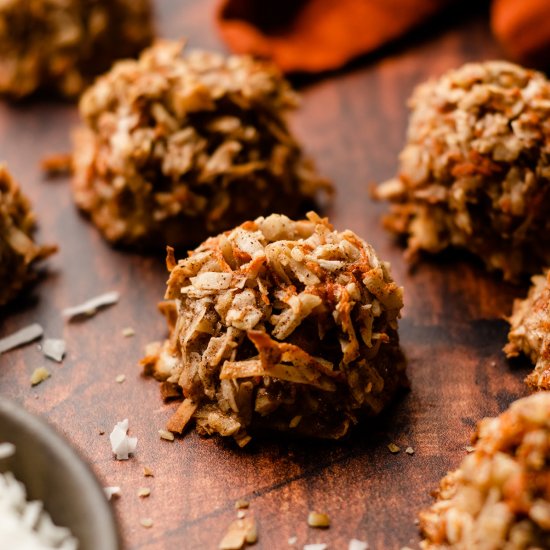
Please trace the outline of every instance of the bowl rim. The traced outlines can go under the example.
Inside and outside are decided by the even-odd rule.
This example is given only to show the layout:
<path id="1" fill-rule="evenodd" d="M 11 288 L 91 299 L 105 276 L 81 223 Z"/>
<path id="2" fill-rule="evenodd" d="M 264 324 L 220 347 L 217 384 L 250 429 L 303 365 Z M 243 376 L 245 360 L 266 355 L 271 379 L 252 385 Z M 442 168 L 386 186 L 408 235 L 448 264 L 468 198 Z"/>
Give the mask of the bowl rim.
<path id="1" fill-rule="evenodd" d="M 88 509 L 93 510 L 92 515 L 85 518 L 89 526 L 87 531 L 93 534 L 94 539 L 92 547 L 87 541 L 79 540 L 79 550 L 118 550 L 122 547 L 114 514 L 101 485 L 90 467 L 65 438 L 60 435 L 46 420 L 31 413 L 15 402 L 2 397 L 0 401 L 0 421 L 3 417 L 20 428 L 25 435 L 35 441 L 38 447 L 46 448 L 53 455 L 70 479 L 81 488 L 81 493 Z"/>

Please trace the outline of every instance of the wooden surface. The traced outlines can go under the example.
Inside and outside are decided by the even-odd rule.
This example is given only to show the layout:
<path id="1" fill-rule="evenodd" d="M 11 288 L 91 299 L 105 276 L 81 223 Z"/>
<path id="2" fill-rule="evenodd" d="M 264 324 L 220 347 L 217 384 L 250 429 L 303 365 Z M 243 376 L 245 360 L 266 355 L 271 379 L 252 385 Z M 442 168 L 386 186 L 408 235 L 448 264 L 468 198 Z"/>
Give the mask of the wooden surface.
<path id="1" fill-rule="evenodd" d="M 61 366 L 47 361 L 33 344 L 0 357 L 0 397 L 11 397 L 59 429 L 91 465 L 104 485 L 120 485 L 123 495 L 114 505 L 126 549 L 214 549 L 235 515 L 234 502 L 240 498 L 248 499 L 259 526 L 258 549 L 288 548 L 287 538 L 296 536 L 298 549 L 306 543 L 327 542 L 330 549 L 346 549 L 350 538 L 366 539 L 375 550 L 418 545 L 416 513 L 431 502 L 429 494 L 443 474 L 460 463 L 476 420 L 501 412 L 512 400 L 527 393 L 521 381 L 529 370 L 526 361 L 511 366 L 500 351 L 508 328 L 502 317 L 510 311 L 512 299 L 524 291 L 486 274 L 469 258 L 448 257 L 425 262 L 410 273 L 402 259 L 402 251 L 380 227 L 380 216 L 387 206 L 370 201 L 367 184 L 392 176 L 397 168 L 397 155 L 404 142 L 407 114 L 405 102 L 415 84 L 465 61 L 493 58 L 502 55 L 491 37 L 483 13 L 469 19 L 456 14 L 440 22 L 438 32 L 417 32 L 414 37 L 335 74 L 302 83 L 303 107 L 292 118 L 292 125 L 324 173 L 334 180 L 339 192 L 330 214 L 337 229 L 350 228 L 374 245 L 381 256 L 391 261 L 395 278 L 405 286 L 406 305 L 399 333 L 408 358 L 412 389 L 379 422 L 356 431 L 349 440 L 335 444 L 277 438 L 254 442 L 244 450 L 216 439 L 202 439 L 193 433 L 172 443 L 160 441 L 157 433 L 172 411 L 160 401 L 158 383 L 142 377 L 137 364 L 145 344 L 166 334 L 155 304 L 163 294 L 166 273 L 162 260 L 115 251 L 105 244 L 91 225 L 77 214 L 65 180 L 45 181 L 39 170 L 39 159 L 45 154 L 69 150 L 69 130 L 78 122 L 74 106 L 37 100 L 16 106 L 0 103 L 0 153 L 33 201 L 40 223 L 39 240 L 60 243 L 60 251 L 48 264 L 50 274 L 25 297 L 0 313 L 0 337 L 34 321 L 42 323 L 48 337 L 64 337 L 69 350 Z M 165 37 L 189 36 L 191 45 L 223 50 L 212 24 L 213 0 L 158 1 L 159 31 Z M 85 322 L 68 324 L 60 318 L 60 309 L 114 288 L 122 293 L 120 303 Z M 126 463 L 113 460 L 107 436 L 116 421 L 126 418 L 139 442 L 135 457 Z M 313 509 L 331 514 L 332 526 L 324 532 L 306 527 L 306 516 Z M 44 364 L 53 377 L 32 390 L 28 381 L 33 369 Z M 387 443 L 414 447 L 415 455 L 389 454 Z M 139 499 L 135 494 L 139 486 L 152 487 L 149 499 Z M 124 338 L 120 331 L 129 325 L 137 331 L 133 338 Z M 150 516 L 155 526 L 144 530 L 138 520 Z M 143 465 L 153 468 L 155 478 L 143 478 Z M 117 374 L 127 375 L 124 384 L 114 382 Z"/>

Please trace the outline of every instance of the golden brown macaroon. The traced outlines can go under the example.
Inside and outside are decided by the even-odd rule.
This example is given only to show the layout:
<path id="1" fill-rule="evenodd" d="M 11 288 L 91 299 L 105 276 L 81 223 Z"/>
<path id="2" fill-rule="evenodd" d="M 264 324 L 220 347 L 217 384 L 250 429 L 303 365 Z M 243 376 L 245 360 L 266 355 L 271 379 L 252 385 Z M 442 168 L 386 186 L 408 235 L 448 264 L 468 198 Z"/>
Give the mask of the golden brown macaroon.
<path id="1" fill-rule="evenodd" d="M 0 4 L 0 93 L 16 98 L 24 97 L 38 90 L 52 91 L 68 97 L 78 96 L 95 76 L 107 70 L 115 59 L 134 56 L 151 43 L 153 36 L 151 0 L 6 0 Z"/>
<path id="2" fill-rule="evenodd" d="M 466 249 L 480 257 L 488 269 L 501 271 L 505 279 L 515 280 L 526 274 L 533 275 L 550 263 L 550 102 L 550 84 L 544 75 L 507 62 L 493 61 L 482 63 L 470 63 L 418 86 L 410 101 L 411 112 L 406 145 L 400 155 L 399 176 L 378 186 L 375 196 L 392 202 L 390 213 L 383 222 L 388 229 L 407 238 L 409 257 L 414 257 L 421 251 L 436 253 L 451 246 Z"/>
<path id="3" fill-rule="evenodd" d="M 0 307 L 17 295 L 21 290 L 34 276 L 32 266 L 35 262 L 44 258 L 56 251 L 57 247 L 53 246 L 40 246 L 33 241 L 32 234 L 35 224 L 35 219 L 29 201 L 22 193 L 4 164 L 0 164 Z"/>
<path id="4" fill-rule="evenodd" d="M 521 550 L 550 548 L 550 394 L 543 392 L 513 402 L 509 409 L 496 418 L 486 418 L 479 423 L 474 451 L 464 458 L 460 467 L 443 478 L 436 494 L 436 501 L 431 507 L 420 514 L 420 526 L 424 539 L 420 546 L 426 550 Z"/>
<path id="5" fill-rule="evenodd" d="M 514 302 L 513 312 L 509 320 L 511 326 L 508 338 L 508 343 L 504 349 L 507 357 L 514 357 L 522 353 L 528 356 L 535 365 L 535 369 L 526 379 L 526 383 L 533 389 L 550 390 L 550 271 L 544 272 L 546 273 L 532 277 L 532 285 L 526 298 Z"/>
<path id="6" fill-rule="evenodd" d="M 107 240 L 125 246 L 163 250 L 165 246 L 195 246 L 208 236 L 230 228 L 248 219 L 276 211 L 294 215 L 331 186 L 317 174 L 288 128 L 284 113 L 296 105 L 296 96 L 287 82 L 273 66 L 242 56 L 225 57 L 212 52 L 194 51 L 183 54 L 181 42 L 161 41 L 143 53 L 138 61 L 120 61 L 84 94 L 79 104 L 84 125 L 75 139 L 73 191 L 76 203 L 88 215 Z"/>
<path id="7" fill-rule="evenodd" d="M 171 335 L 164 344 L 151 344 L 142 363 L 149 374 L 164 382 L 162 388 L 164 397 L 183 396 L 184 400 L 167 425 L 168 430 L 180 433 L 192 419 L 199 433 L 232 436 L 242 446 L 250 440 L 250 433 L 268 429 L 321 438 L 341 438 L 360 418 L 377 415 L 407 383 L 404 357 L 399 347 L 397 325 L 403 303 L 402 290 L 392 279 L 388 264 L 381 262 L 372 247 L 350 231 L 336 232 L 326 219 L 310 213 L 307 220 L 293 221 L 282 215 L 261 217 L 208 240 L 177 264 L 170 250 L 167 261 L 171 273 L 162 309 L 167 317 Z"/>

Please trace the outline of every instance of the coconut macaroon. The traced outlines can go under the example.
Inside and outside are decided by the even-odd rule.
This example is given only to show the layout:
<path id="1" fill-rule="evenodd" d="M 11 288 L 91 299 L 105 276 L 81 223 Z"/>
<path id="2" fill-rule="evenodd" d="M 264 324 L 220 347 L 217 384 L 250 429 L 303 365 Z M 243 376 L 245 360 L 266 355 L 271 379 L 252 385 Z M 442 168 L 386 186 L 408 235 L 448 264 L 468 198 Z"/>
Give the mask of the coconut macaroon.
<path id="1" fill-rule="evenodd" d="M 35 0 L 31 2 L 8 0 L 0 3 L 0 93 L 18 98 L 28 95 L 40 89 L 56 92 L 69 97 L 78 95 L 94 76 L 107 70 L 115 59 L 135 55 L 152 42 L 153 34 L 150 0 Z"/>
<path id="2" fill-rule="evenodd" d="M 531 279 L 533 284 L 525 300 L 515 300 L 513 312 L 509 320 L 511 327 L 508 337 L 509 341 L 504 350 L 508 357 L 514 357 L 522 353 L 528 356 L 535 365 L 535 369 L 526 379 L 526 383 L 533 389 L 550 390 L 550 270 L 544 274 L 535 276 Z"/>
<path id="3" fill-rule="evenodd" d="M 385 227 L 408 238 L 408 256 L 414 258 L 420 250 L 435 253 L 451 246 L 466 249 L 481 257 L 488 269 L 502 271 L 505 279 L 514 280 L 525 274 L 535 274 L 550 263 L 550 88 L 550 84 L 544 75 L 506 62 L 495 61 L 483 63 L 471 63 L 419 86 L 410 100 L 411 114 L 406 145 L 400 156 L 399 176 L 379 185 L 374 195 L 393 202 L 390 213 L 385 219 Z"/>
<path id="4" fill-rule="evenodd" d="M 141 248 L 164 247 L 168 245 L 195 246 L 208 236 L 230 228 L 250 218 L 277 211 L 293 215 L 318 196 L 319 191 L 332 189 L 330 184 L 317 175 L 311 161 L 304 157 L 300 146 L 290 133 L 284 113 L 296 105 L 296 95 L 275 67 L 240 56 L 224 57 L 215 53 L 195 51 L 183 55 L 181 42 L 160 41 L 143 53 L 138 61 L 119 62 L 87 91 L 80 103 L 80 113 L 85 125 L 76 135 L 73 160 L 74 168 L 73 190 L 76 204 L 89 215 L 106 239 L 114 243 Z"/>
<path id="5" fill-rule="evenodd" d="M 500 417 L 483 419 L 478 426 L 474 451 L 465 457 L 460 467 L 443 478 L 436 494 L 437 500 L 431 507 L 420 514 L 420 526 L 425 540 L 420 544 L 424 550 L 441 550 L 449 548 L 465 550 L 486 550 L 506 549 L 513 550 L 550 548 L 550 394 L 543 392 L 515 401 Z"/>
<path id="6" fill-rule="evenodd" d="M 35 243 L 32 238 L 35 220 L 30 203 L 20 190 L 18 185 L 13 179 L 4 164 L 0 164 L 0 306 L 6 303 L 17 295 L 18 293 L 35 275 L 32 266 L 35 262 L 52 254 L 57 248 L 53 246 L 42 246 Z"/>
<path id="7" fill-rule="evenodd" d="M 233 436 L 240 446 L 245 445 L 254 430 L 273 429 L 322 438 L 340 438 L 363 416 L 376 415 L 387 405 L 399 388 L 406 386 L 405 361 L 398 344 L 397 323 L 403 303 L 403 290 L 392 280 L 387 263 L 381 262 L 372 248 L 351 231 L 336 232 L 326 220 L 310 212 L 306 220 L 294 221 L 282 215 L 261 217 L 208 240 L 177 264 L 170 249 L 167 260 L 170 273 L 163 310 L 167 317 L 171 335 L 164 344 L 151 344 L 142 363 L 148 373 L 163 381 L 163 395 L 170 397 L 180 394 L 184 399 L 166 429 L 181 433 L 189 421 L 193 420 L 199 433 Z"/>

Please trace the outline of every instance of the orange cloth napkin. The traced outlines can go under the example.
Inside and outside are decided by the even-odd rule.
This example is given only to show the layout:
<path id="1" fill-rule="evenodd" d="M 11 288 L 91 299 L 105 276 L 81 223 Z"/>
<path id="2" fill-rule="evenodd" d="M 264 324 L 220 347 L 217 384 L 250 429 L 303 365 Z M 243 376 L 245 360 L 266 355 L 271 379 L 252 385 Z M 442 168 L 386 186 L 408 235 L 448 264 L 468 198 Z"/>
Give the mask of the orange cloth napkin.
<path id="1" fill-rule="evenodd" d="M 550 69 L 550 0 L 493 0 L 491 14 L 491 26 L 495 35 L 500 41 L 503 47 L 512 58 L 527 65 Z"/>
<path id="2" fill-rule="evenodd" d="M 338 68 L 359 55 L 371 52 L 397 38 L 451 4 L 454 0 L 219 0 L 217 17 L 219 28 L 223 38 L 234 52 L 251 54 L 273 60 L 284 72 L 318 72 Z M 550 0 L 494 0 L 491 13 L 493 30 L 507 52 L 519 62 L 546 63 L 550 62 Z"/>

